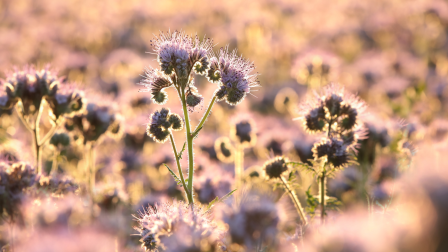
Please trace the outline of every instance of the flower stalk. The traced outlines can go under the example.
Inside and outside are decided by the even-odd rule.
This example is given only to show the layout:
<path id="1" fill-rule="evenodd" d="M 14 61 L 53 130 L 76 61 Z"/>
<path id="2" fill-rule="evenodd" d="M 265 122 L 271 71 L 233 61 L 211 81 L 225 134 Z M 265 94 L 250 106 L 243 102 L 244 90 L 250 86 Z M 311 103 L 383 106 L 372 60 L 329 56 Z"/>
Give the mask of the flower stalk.
<path id="1" fill-rule="evenodd" d="M 305 214 L 300 202 L 297 197 L 296 193 L 291 189 L 288 183 L 284 177 L 282 176 L 280 176 L 280 180 L 281 180 L 286 190 L 294 204 L 295 207 L 301 219 L 303 227 L 304 226 L 308 225 L 307 220 Z"/>

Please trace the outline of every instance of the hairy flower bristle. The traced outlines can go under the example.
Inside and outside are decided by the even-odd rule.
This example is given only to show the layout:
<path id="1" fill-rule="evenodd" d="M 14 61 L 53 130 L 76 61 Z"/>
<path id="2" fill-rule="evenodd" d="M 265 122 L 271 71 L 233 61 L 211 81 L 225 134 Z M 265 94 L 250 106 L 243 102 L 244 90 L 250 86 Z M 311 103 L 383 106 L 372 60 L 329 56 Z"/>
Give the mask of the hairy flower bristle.
<path id="1" fill-rule="evenodd" d="M 151 43 L 157 56 L 157 59 L 161 68 L 161 71 L 168 75 L 172 74 L 174 72 L 179 80 L 186 83 L 192 70 L 199 74 L 205 74 L 209 67 L 209 56 L 212 46 L 212 40 L 208 38 L 201 41 L 196 34 L 194 38 L 182 32 L 175 31 L 173 32 L 162 33 L 154 38 Z"/>
<path id="2" fill-rule="evenodd" d="M 159 70 L 151 68 L 147 68 L 145 71 L 145 77 L 139 84 L 146 87 L 146 89 L 139 90 L 142 92 L 150 92 L 152 97 L 151 97 L 154 103 L 161 105 L 165 104 L 168 99 L 167 93 L 163 90 L 173 85 L 173 82 Z"/>
<path id="3" fill-rule="evenodd" d="M 150 251 L 156 251 L 160 250 L 167 251 L 181 251 L 174 249 L 181 243 L 181 239 L 187 238 L 192 242 L 191 246 L 201 246 L 201 243 L 206 242 L 210 244 L 216 244 L 222 235 L 222 231 L 215 225 L 210 216 L 205 209 L 199 206 L 189 204 L 182 202 L 175 202 L 164 204 L 157 204 L 153 207 L 149 207 L 142 212 L 140 216 L 136 216 L 139 226 L 135 228 L 139 233 L 141 237 L 142 247 Z M 174 240 L 170 237 L 177 237 Z"/>
<path id="4" fill-rule="evenodd" d="M 213 82 L 219 82 L 220 85 L 218 89 L 215 93 L 215 95 L 219 101 L 225 99 L 228 104 L 232 105 L 236 105 L 244 99 L 247 93 L 250 93 L 250 89 L 259 86 L 259 83 L 257 79 L 257 74 L 253 74 L 251 73 L 255 68 L 254 64 L 247 60 L 237 55 L 235 49 L 233 52 L 229 52 L 228 46 L 224 48 L 221 48 L 218 56 L 211 59 L 211 67 L 207 74 L 208 79 Z"/>

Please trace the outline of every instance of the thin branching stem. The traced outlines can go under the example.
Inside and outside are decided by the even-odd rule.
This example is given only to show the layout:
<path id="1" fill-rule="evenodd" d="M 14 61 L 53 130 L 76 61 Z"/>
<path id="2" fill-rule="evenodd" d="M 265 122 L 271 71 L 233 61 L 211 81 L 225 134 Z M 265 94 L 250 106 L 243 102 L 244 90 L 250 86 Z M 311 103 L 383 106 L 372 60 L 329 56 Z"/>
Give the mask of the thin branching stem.
<path id="1" fill-rule="evenodd" d="M 294 204 L 299 215 L 302 221 L 302 225 L 305 226 L 308 224 L 307 221 L 305 214 L 300 202 L 297 197 L 297 196 L 293 190 L 291 188 L 286 180 L 283 176 L 280 176 L 280 178 L 285 188 Z"/>
<path id="2" fill-rule="evenodd" d="M 36 161 L 35 162 L 36 164 L 37 174 L 42 174 L 42 149 L 41 147 L 39 137 L 40 139 L 40 129 L 39 125 L 42 113 L 43 107 L 42 109 L 42 105 L 41 104 L 38 110 L 33 131 L 34 145 L 36 157 Z"/>
<path id="3" fill-rule="evenodd" d="M 200 122 L 196 127 L 194 131 L 192 132 L 195 132 L 202 127 L 203 127 L 204 124 L 210 113 L 212 108 L 216 101 L 217 97 L 215 96 L 214 96 L 209 105 L 206 112 L 205 113 Z"/>
<path id="4" fill-rule="evenodd" d="M 188 199 L 189 204 L 193 203 L 193 200 L 192 195 L 188 189 L 184 179 L 183 173 L 181 167 L 179 158 L 173 135 L 170 132 L 170 139 L 174 153 L 177 165 L 180 178 L 184 189 Z"/>
<path id="5" fill-rule="evenodd" d="M 47 133 L 44 137 L 40 140 L 39 145 L 42 146 L 48 142 L 54 134 L 60 125 L 62 124 L 61 119 L 59 119 L 59 120 L 55 122 L 55 124 Z"/>

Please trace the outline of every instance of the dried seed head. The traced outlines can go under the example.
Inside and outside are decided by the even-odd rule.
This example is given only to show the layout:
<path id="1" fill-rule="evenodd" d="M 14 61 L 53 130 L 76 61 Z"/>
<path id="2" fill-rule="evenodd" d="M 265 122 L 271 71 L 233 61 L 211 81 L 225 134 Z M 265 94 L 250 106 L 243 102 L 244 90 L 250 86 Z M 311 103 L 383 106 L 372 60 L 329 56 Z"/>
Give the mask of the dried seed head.
<path id="1" fill-rule="evenodd" d="M 282 157 L 276 157 L 276 158 L 266 161 L 263 166 L 263 169 L 268 177 L 271 179 L 276 178 L 280 178 L 283 173 L 288 170 L 288 166 L 287 165 L 288 161 L 286 158 Z"/>

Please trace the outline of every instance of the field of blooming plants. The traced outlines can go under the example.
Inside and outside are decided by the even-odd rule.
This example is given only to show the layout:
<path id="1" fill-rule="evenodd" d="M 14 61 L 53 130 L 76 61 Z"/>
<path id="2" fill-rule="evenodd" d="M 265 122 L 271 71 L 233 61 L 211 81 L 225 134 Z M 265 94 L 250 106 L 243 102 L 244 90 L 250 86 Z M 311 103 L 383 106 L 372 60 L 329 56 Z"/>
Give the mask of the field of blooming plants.
<path id="1" fill-rule="evenodd" d="M 0 0 L 0 252 L 133 252 L 141 251 L 174 252 L 425 252 L 448 251 L 448 170 L 443 170 L 448 161 L 448 2 L 441 0 L 344 0 L 340 1 L 266 0 L 250 1 L 148 0 L 117 0 L 103 1 L 81 0 Z"/>

